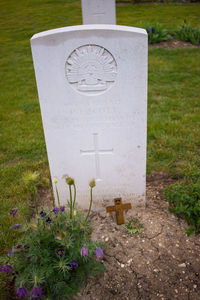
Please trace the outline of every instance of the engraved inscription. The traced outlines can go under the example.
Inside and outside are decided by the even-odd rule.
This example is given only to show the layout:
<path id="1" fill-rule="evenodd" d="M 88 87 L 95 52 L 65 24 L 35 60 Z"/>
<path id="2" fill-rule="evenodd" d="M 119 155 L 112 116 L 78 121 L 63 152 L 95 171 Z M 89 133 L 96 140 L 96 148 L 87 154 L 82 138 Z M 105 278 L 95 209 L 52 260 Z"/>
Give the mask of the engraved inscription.
<path id="1" fill-rule="evenodd" d="M 113 56 L 109 51 L 102 47 L 97 45 L 84 45 L 76 49 L 71 53 L 66 62 L 65 69 L 67 79 L 73 88 L 85 94 L 90 94 L 94 95 L 107 90 L 115 81 L 117 73 L 117 65 L 115 60 Z"/>
<path id="2" fill-rule="evenodd" d="M 98 105 L 93 106 L 81 105 L 78 107 L 75 105 L 70 104 L 63 107 L 57 114 L 52 117 L 49 126 L 50 128 L 52 123 L 57 128 L 63 128 L 63 126 L 67 128 L 77 129 L 90 128 L 95 128 L 96 131 L 99 125 L 102 129 L 109 128 L 131 128 L 131 127 L 135 128 L 136 124 L 141 120 L 145 119 L 145 114 L 138 111 L 129 110 L 125 107 L 120 110 L 116 103 L 105 107 Z"/>

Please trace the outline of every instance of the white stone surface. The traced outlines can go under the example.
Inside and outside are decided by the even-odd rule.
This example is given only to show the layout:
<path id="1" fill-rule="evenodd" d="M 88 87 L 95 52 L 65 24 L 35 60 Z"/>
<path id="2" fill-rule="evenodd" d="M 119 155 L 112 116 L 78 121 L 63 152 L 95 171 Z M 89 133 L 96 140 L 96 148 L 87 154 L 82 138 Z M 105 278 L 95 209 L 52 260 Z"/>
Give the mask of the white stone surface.
<path id="1" fill-rule="evenodd" d="M 113 203 L 113 198 L 121 196 L 125 202 L 129 201 L 134 205 L 145 204 L 146 168 L 147 89 L 147 35 L 145 30 L 131 27 L 112 25 L 82 25 L 51 30 L 34 35 L 31 40 L 32 51 L 42 116 L 51 176 L 57 176 L 59 180 L 58 187 L 62 204 L 69 199 L 64 177 L 66 174 L 74 178 L 77 184 L 77 199 L 80 207 L 87 208 L 89 203 L 89 191 L 88 182 L 95 177 L 98 185 L 94 188 L 94 204 L 93 209 L 98 209 Z"/>
<path id="2" fill-rule="evenodd" d="M 115 0 L 81 0 L 82 4 L 82 12 L 83 24 L 116 24 L 116 13 Z"/>

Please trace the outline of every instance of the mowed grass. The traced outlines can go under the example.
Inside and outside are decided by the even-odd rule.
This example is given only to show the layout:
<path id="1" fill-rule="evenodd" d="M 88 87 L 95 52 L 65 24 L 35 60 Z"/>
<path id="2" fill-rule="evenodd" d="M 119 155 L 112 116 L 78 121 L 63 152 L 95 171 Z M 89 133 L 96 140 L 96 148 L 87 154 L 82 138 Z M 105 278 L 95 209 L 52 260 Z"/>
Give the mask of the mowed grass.
<path id="1" fill-rule="evenodd" d="M 179 26 L 183 24 L 184 20 L 193 27 L 200 27 L 200 3 L 196 4 L 159 4 L 155 4 L 140 4 L 120 6 L 117 7 L 117 18 L 118 24 L 122 25 L 121 24 L 129 26 L 141 27 L 146 24 L 152 24 L 158 23 L 163 25 L 163 27 L 172 32 Z"/>
<path id="2" fill-rule="evenodd" d="M 47 157 L 33 67 L 29 40 L 33 34 L 49 29 L 72 25 L 81 24 L 81 12 L 80 1 L 70 0 L 44 1 L 34 0 L 9 1 L 1 0 L 0 5 L 1 16 L 0 21 L 1 32 L 0 37 L 0 71 L 1 75 L 0 88 L 0 216 L 0 255 L 7 253 L 17 238 L 17 233 L 9 228 L 15 223 L 21 223 L 29 217 L 31 201 L 24 180 L 27 172 L 31 173 L 39 172 L 42 185 L 49 176 L 48 162 Z M 191 169 L 194 164 L 198 165 L 200 144 L 199 143 L 199 131 L 200 89 L 199 85 L 200 71 L 200 49 L 181 49 L 177 50 L 153 49 L 149 51 L 148 141 L 148 172 L 157 171 L 163 171 L 178 176 Z M 131 5 L 117 7 L 117 14 L 118 24 L 134 26 L 140 26 L 147 23 L 152 24 L 159 22 L 167 29 L 172 30 L 182 23 L 185 18 L 189 21 L 192 26 L 199 26 L 200 14 L 200 4 L 184 5 L 169 4 L 171 5 Z M 19 208 L 20 212 L 15 219 L 9 216 L 9 210 L 15 207 Z M 8 299 L 3 296 L 4 286 L 0 290 L 0 299 Z M 0 277 L 0 287 L 2 278 Z"/>
<path id="3" fill-rule="evenodd" d="M 200 121 L 200 88 L 199 84 L 200 70 L 200 49 L 181 49 L 175 50 L 155 49 L 149 51 L 149 82 L 148 105 L 148 172 L 155 170 L 165 171 L 174 175 L 180 176 L 190 170 L 196 165 L 199 165 L 200 133 L 199 127 Z"/>

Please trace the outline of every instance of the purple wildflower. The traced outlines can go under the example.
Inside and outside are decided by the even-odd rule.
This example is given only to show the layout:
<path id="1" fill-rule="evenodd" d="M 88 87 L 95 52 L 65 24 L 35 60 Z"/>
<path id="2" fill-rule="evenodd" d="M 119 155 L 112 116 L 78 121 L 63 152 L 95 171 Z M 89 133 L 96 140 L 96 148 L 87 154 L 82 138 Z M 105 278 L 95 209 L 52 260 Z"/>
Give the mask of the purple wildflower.
<path id="1" fill-rule="evenodd" d="M 19 229 L 21 226 L 21 224 L 16 224 L 11 227 L 14 229 Z"/>
<path id="2" fill-rule="evenodd" d="M 20 287 L 19 289 L 18 287 L 16 294 L 19 298 L 25 297 L 29 296 L 27 294 L 27 292 L 26 288 L 22 287 Z"/>
<path id="3" fill-rule="evenodd" d="M 71 263 L 71 267 L 72 269 L 76 269 L 78 267 L 78 263 L 76 261 L 72 261 Z"/>
<path id="4" fill-rule="evenodd" d="M 25 245 L 24 244 L 24 248 L 25 250 L 29 249 L 29 246 Z"/>
<path id="5" fill-rule="evenodd" d="M 14 269 L 9 265 L 5 265 L 3 268 L 3 272 L 6 272 L 7 271 L 9 275 L 12 271 Z"/>
<path id="6" fill-rule="evenodd" d="M 155 31 L 155 28 L 154 27 L 150 27 L 149 30 L 150 30 L 153 35 Z"/>
<path id="7" fill-rule="evenodd" d="M 0 272 L 3 273 L 4 271 L 4 267 L 2 266 L 0 266 Z"/>
<path id="8" fill-rule="evenodd" d="M 14 210 L 10 210 L 9 214 L 13 216 L 14 218 L 16 214 L 17 214 L 18 210 L 19 209 L 12 209 Z"/>
<path id="9" fill-rule="evenodd" d="M 60 210 L 63 212 L 65 210 L 65 206 L 60 206 Z"/>
<path id="10" fill-rule="evenodd" d="M 40 287 L 35 286 L 35 288 L 34 286 L 30 293 L 31 298 L 34 299 L 40 298 L 41 300 L 42 296 L 42 291 Z"/>
<path id="11" fill-rule="evenodd" d="M 153 35 L 155 31 L 155 28 L 154 27 L 150 27 L 149 30 L 150 30 Z"/>
<path id="12" fill-rule="evenodd" d="M 96 255 L 98 259 L 104 258 L 103 257 L 103 250 L 101 248 L 97 248 L 99 249 L 96 249 Z"/>
<path id="13" fill-rule="evenodd" d="M 57 216 L 60 209 L 57 207 L 56 207 L 50 211 L 53 212 L 55 212 L 53 213 Z"/>
<path id="14" fill-rule="evenodd" d="M 40 215 L 41 217 L 45 217 L 46 216 L 46 212 L 42 211 L 41 210 Z"/>
<path id="15" fill-rule="evenodd" d="M 64 249 L 62 248 L 60 249 L 59 249 L 55 252 L 57 252 L 57 255 L 62 256 L 64 252 Z"/>
<path id="16" fill-rule="evenodd" d="M 11 248 L 9 251 L 8 249 L 8 255 L 14 254 L 13 253 L 12 249 Z"/>
<path id="17" fill-rule="evenodd" d="M 88 248 L 85 246 L 81 248 L 81 256 L 86 257 L 88 256 Z"/>
<path id="18" fill-rule="evenodd" d="M 199 46 L 200 44 L 198 41 L 196 44 L 196 46 Z"/>
<path id="19" fill-rule="evenodd" d="M 51 223 L 52 219 L 51 221 L 51 218 L 48 217 L 46 220 L 47 223 Z"/>

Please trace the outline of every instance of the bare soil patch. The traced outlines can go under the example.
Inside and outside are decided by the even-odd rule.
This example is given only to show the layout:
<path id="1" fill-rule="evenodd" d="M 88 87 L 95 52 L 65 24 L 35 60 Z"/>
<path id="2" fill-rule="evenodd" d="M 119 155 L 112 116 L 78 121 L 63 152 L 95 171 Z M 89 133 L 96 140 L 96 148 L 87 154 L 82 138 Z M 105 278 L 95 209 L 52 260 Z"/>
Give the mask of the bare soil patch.
<path id="1" fill-rule="evenodd" d="M 188 48 L 200 48 L 200 46 L 198 46 L 191 44 L 191 43 L 178 40 L 174 40 L 173 38 L 173 40 L 157 43 L 150 45 L 149 44 L 149 49 L 162 48 L 171 49 Z"/>
<path id="2" fill-rule="evenodd" d="M 116 226 L 115 215 L 107 215 L 106 212 L 94 213 L 91 215 L 94 225 L 93 239 L 100 239 L 105 242 L 106 246 L 105 255 L 103 261 L 105 268 L 105 272 L 96 278 L 90 278 L 86 287 L 82 289 L 79 295 L 73 298 L 75 300 L 105 300 L 109 299 L 116 300 L 121 299 L 138 300 L 159 299 L 166 300 L 179 299 L 183 300 L 187 299 L 196 300 L 200 300 L 200 259 L 199 255 L 200 247 L 200 235 L 195 235 L 188 237 L 184 231 L 187 226 L 185 222 L 179 219 L 168 211 L 168 204 L 163 197 L 163 189 L 174 181 L 166 175 L 161 173 L 154 173 L 148 177 L 147 184 L 147 208 L 142 208 L 132 209 L 126 213 L 126 220 L 136 216 L 144 226 L 143 234 L 130 236 L 126 231 L 124 225 Z"/>

